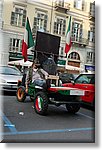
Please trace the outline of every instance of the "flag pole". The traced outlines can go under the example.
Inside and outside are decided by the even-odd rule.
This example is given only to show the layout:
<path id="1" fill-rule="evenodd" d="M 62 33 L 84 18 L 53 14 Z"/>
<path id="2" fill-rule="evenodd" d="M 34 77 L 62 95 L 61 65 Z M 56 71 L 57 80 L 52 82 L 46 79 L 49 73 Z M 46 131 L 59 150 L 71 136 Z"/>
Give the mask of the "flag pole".
<path id="1" fill-rule="evenodd" d="M 66 61 L 65 70 L 67 68 L 68 60 L 68 53 L 71 47 L 71 15 L 69 18 L 69 22 L 67 31 L 66 36 L 66 42 L 65 49 L 66 57 Z"/>
<path id="2" fill-rule="evenodd" d="M 28 18 L 27 16 L 25 28 L 24 37 L 22 44 L 22 55 L 24 59 L 24 62 L 26 62 L 28 58 L 27 57 L 27 53 L 28 49 L 33 47 L 34 46 L 34 42 L 31 30 L 30 23 Z"/>

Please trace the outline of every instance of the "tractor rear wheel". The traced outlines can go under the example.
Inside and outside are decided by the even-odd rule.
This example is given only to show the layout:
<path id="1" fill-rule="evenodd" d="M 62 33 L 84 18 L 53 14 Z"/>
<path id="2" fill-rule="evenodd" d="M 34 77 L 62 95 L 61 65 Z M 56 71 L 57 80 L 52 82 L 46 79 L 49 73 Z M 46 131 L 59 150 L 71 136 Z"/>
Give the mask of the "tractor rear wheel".
<path id="1" fill-rule="evenodd" d="M 19 86 L 17 90 L 16 97 L 17 95 L 17 100 L 20 102 L 24 102 L 26 98 L 26 96 L 25 87 L 21 86 Z"/>
<path id="2" fill-rule="evenodd" d="M 48 99 L 45 93 L 46 92 L 39 91 L 41 92 L 38 92 L 35 96 L 34 100 L 34 104 L 35 112 L 41 115 L 46 115 L 48 107 Z"/>
<path id="3" fill-rule="evenodd" d="M 66 108 L 68 112 L 74 114 L 79 111 L 80 107 L 80 104 L 66 104 Z"/>

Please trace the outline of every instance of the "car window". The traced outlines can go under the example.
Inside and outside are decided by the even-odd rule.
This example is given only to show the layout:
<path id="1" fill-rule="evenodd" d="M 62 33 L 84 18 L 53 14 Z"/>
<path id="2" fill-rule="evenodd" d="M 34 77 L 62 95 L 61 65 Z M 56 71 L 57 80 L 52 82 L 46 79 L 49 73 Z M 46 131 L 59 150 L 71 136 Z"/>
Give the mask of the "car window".
<path id="1" fill-rule="evenodd" d="M 66 74 L 61 74 L 60 77 L 65 78 L 73 78 L 75 77 L 71 74 L 68 74 L 64 73 Z"/>
<path id="2" fill-rule="evenodd" d="M 83 83 L 90 84 L 94 84 L 95 80 L 94 81 L 94 76 L 90 74 L 85 74 L 87 75 L 84 74 L 82 75 L 80 75 L 80 76 L 76 78 L 75 83 Z"/>
<path id="3" fill-rule="evenodd" d="M 9 67 L 4 66 L 0 67 L 0 74 L 9 75 L 21 75 L 20 71 L 18 69 L 10 67 Z"/>
<path id="4" fill-rule="evenodd" d="M 91 79 L 90 84 L 95 84 L 95 76 Z"/>

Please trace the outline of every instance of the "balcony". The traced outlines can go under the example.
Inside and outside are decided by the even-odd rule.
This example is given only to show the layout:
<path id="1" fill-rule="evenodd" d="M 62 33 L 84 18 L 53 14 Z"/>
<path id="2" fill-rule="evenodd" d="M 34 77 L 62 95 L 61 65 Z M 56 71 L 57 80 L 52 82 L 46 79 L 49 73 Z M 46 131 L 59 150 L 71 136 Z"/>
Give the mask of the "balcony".
<path id="1" fill-rule="evenodd" d="M 95 11 L 90 11 L 89 16 L 89 20 L 95 22 Z"/>
<path id="2" fill-rule="evenodd" d="M 76 37 L 74 36 L 72 36 L 71 39 L 73 44 L 77 44 L 83 46 L 87 46 L 89 44 L 88 39 Z"/>
<path id="3" fill-rule="evenodd" d="M 58 1 L 56 1 L 54 6 L 55 10 L 59 12 L 66 13 L 68 12 L 70 8 L 70 4 L 68 3 L 62 2 L 62 3 Z"/>

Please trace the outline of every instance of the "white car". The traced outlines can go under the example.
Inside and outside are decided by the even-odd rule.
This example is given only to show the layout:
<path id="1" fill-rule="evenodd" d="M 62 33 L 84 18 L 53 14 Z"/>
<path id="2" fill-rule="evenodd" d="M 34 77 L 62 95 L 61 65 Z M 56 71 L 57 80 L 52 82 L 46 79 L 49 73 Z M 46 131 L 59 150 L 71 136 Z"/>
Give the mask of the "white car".
<path id="1" fill-rule="evenodd" d="M 16 91 L 17 90 L 17 86 L 18 80 L 22 80 L 22 74 L 21 73 L 16 67 L 12 66 L 0 66 L 0 86 L 1 90 L 6 91 Z"/>

